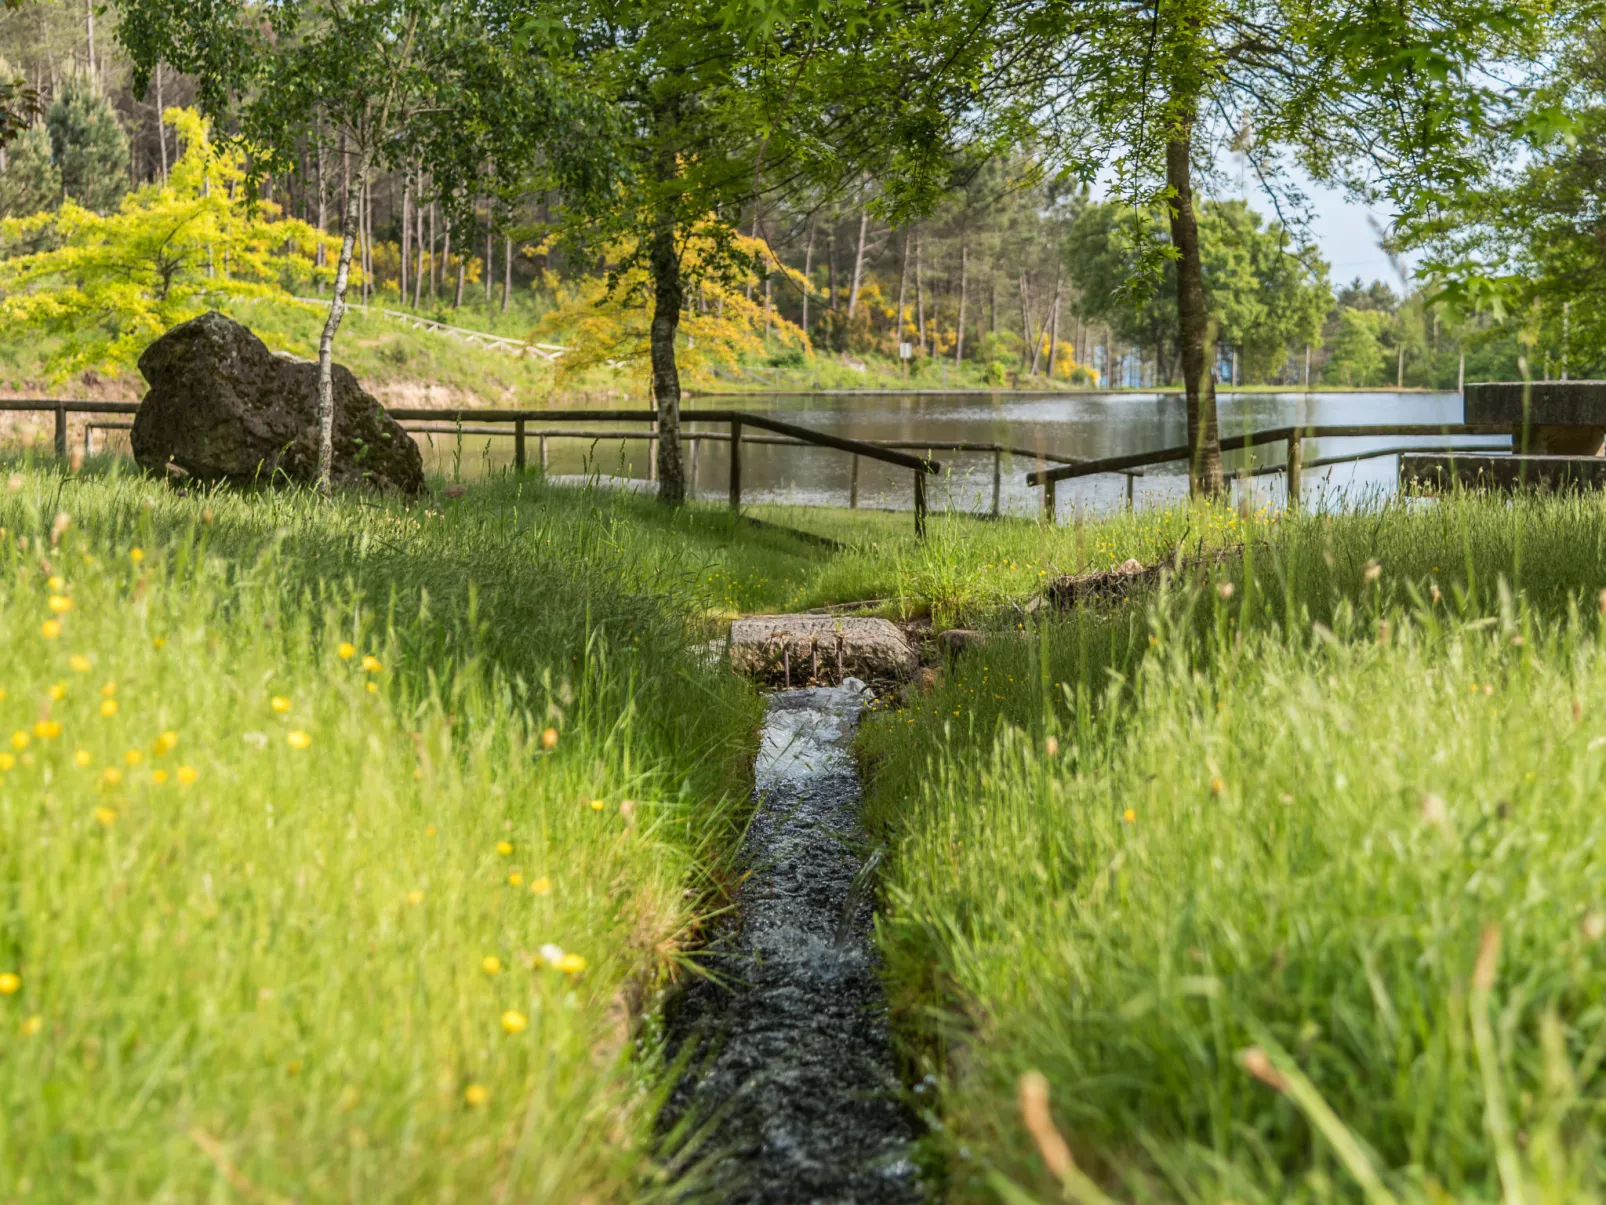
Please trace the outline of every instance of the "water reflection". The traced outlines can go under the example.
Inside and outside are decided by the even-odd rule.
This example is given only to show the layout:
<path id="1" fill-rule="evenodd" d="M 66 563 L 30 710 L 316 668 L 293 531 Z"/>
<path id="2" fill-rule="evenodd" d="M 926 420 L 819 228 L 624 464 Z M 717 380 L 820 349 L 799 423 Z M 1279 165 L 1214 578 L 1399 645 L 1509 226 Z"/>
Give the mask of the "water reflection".
<path id="1" fill-rule="evenodd" d="M 795 423 L 852 439 L 998 442 L 1017 449 L 1076 457 L 1106 457 L 1182 444 L 1186 436 L 1184 400 L 1176 393 L 1048 394 L 996 393 L 782 394 L 695 398 L 687 408 L 735 408 L 775 414 Z M 1459 394 L 1381 391 L 1360 393 L 1225 393 L 1219 399 L 1223 437 L 1291 424 L 1456 423 L 1463 419 Z M 846 506 L 853 490 L 853 458 L 835 450 L 744 443 L 743 500 Z M 557 474 L 597 474 L 647 478 L 648 444 L 612 439 L 551 438 L 547 448 L 548 471 Z M 933 508 L 992 509 L 993 455 L 935 451 L 947 470 L 930 492 Z M 506 437 L 419 437 L 429 469 L 472 477 L 511 463 L 513 442 Z M 1392 491 L 1398 470 L 1394 456 L 1316 470 L 1306 475 L 1307 502 L 1323 494 L 1332 502 Z M 858 467 L 858 505 L 908 510 L 912 503 L 911 473 L 891 466 L 862 460 Z M 1105 475 L 1060 483 L 1060 515 L 1125 505 L 1128 484 L 1121 476 Z M 1032 456 L 1002 456 L 998 508 L 1005 514 L 1033 514 L 1041 504 L 1041 491 L 1025 486 L 1025 474 L 1038 466 Z M 696 496 L 717 500 L 727 496 L 729 445 L 706 440 L 688 457 Z M 1365 438 L 1307 441 L 1306 461 L 1371 448 L 1410 445 L 1488 444 L 1488 437 Z M 1184 467 L 1173 463 L 1151 468 L 1133 484 L 1137 506 L 1173 501 L 1187 493 Z M 1270 502 L 1282 503 L 1281 476 L 1257 478 L 1251 487 Z M 1258 464 L 1281 462 L 1284 446 L 1271 444 L 1256 451 Z M 1243 452 L 1226 453 L 1228 471 L 1247 463 Z M 529 458 L 536 462 L 539 443 L 531 430 Z"/>

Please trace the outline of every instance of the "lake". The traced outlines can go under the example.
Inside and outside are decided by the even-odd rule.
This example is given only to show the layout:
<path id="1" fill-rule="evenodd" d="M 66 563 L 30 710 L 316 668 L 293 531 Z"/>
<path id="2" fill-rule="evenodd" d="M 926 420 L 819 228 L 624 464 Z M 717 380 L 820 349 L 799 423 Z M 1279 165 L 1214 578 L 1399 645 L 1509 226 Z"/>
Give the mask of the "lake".
<path id="1" fill-rule="evenodd" d="M 688 399 L 687 408 L 733 408 L 773 414 L 794 423 L 852 439 L 984 441 L 1074 457 L 1107 457 L 1185 443 L 1185 400 L 1175 393 L 1000 393 L 828 393 L 715 396 Z M 1224 393 L 1218 396 L 1223 436 L 1293 424 L 1458 423 L 1463 418 L 1460 396 L 1452 392 Z M 751 445 L 744 441 L 743 496 L 746 501 L 846 506 L 850 496 L 852 457 L 830 449 Z M 548 466 L 552 474 L 647 477 L 647 445 L 644 441 L 553 439 L 549 441 Z M 1329 506 L 1393 492 L 1398 460 L 1388 457 L 1306 471 L 1306 504 L 1325 498 Z M 932 508 L 991 509 L 992 454 L 936 452 L 946 471 L 930 492 Z M 451 473 L 456 459 L 467 477 L 511 461 L 510 439 L 467 436 L 459 449 L 451 436 L 419 437 L 430 468 Z M 861 506 L 907 509 L 912 505 L 910 473 L 887 465 L 860 461 L 857 499 Z M 1116 474 L 1061 482 L 1058 492 L 1061 519 L 1078 510 L 1100 510 L 1125 505 L 1127 482 Z M 1306 441 L 1305 461 L 1378 447 L 1484 445 L 1499 441 L 1486 437 L 1362 438 Z M 1025 486 L 1025 474 L 1038 466 L 1034 459 L 1005 456 L 999 502 L 1005 514 L 1034 514 L 1041 505 L 1041 490 Z M 728 445 L 708 440 L 695 455 L 694 494 L 700 498 L 723 499 L 728 487 Z M 1179 463 L 1153 467 L 1134 482 L 1134 501 L 1139 507 L 1174 501 L 1186 494 L 1185 467 Z M 1250 482 L 1262 497 L 1281 504 L 1283 484 L 1280 474 Z M 1284 445 L 1269 445 L 1256 451 L 1262 463 L 1281 463 Z M 1241 452 L 1225 456 L 1229 470 L 1245 462 Z M 532 436 L 529 455 L 534 463 L 537 444 Z"/>

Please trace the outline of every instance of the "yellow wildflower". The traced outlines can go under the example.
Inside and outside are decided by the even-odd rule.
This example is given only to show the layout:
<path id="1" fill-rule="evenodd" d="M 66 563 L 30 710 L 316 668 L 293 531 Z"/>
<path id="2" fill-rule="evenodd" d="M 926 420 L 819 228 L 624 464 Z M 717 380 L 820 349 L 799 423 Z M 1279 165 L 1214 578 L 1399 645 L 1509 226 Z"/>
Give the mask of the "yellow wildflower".
<path id="1" fill-rule="evenodd" d="M 188 786 L 194 783 L 198 779 L 198 774 L 195 768 L 189 765 L 182 765 L 177 768 L 176 775 L 177 781 L 184 786 Z"/>
<path id="2" fill-rule="evenodd" d="M 366 682 L 366 689 L 368 693 L 378 693 L 379 689 L 378 684 L 372 681 Z"/>
<path id="3" fill-rule="evenodd" d="M 585 958 L 577 954 L 567 953 L 558 961 L 557 969 L 571 975 L 578 974 L 586 968 L 587 962 Z"/>
<path id="4" fill-rule="evenodd" d="M 1137 817 L 1136 810 L 1129 808 L 1123 812 L 1123 821 L 1127 824 L 1131 824 L 1135 823 Z"/>
<path id="5" fill-rule="evenodd" d="M 102 774 L 102 779 L 105 784 L 109 786 L 113 786 L 119 784 L 122 779 L 122 770 L 116 767 L 104 767 Z"/>
<path id="6" fill-rule="evenodd" d="M 102 805 L 94 808 L 94 816 L 98 823 L 105 827 L 110 827 L 119 818 L 116 809 Z"/>
<path id="7" fill-rule="evenodd" d="M 142 549 L 138 547 L 130 548 L 129 555 L 130 561 L 136 565 L 143 561 L 145 555 Z"/>
<path id="8" fill-rule="evenodd" d="M 513 845 L 509 842 L 504 840 L 498 842 L 496 846 L 496 852 L 500 855 L 504 857 L 510 856 L 513 851 Z"/>
<path id="9" fill-rule="evenodd" d="M 356 654 L 356 649 L 354 645 L 349 642 L 341 642 L 337 648 L 337 654 L 343 660 L 349 660 Z"/>
<path id="10" fill-rule="evenodd" d="M 489 1096 L 489 1092 L 483 1085 L 476 1083 L 471 1083 L 464 1090 L 464 1102 L 471 1107 L 480 1107 L 487 1103 Z"/>
<path id="11" fill-rule="evenodd" d="M 62 726 L 59 722 L 51 720 L 42 720 L 35 723 L 33 727 L 34 735 L 40 739 L 45 740 L 56 738 L 61 734 Z"/>
<path id="12" fill-rule="evenodd" d="M 592 811 L 602 811 L 606 806 L 605 801 L 598 799 L 593 799 L 588 803 Z"/>
<path id="13" fill-rule="evenodd" d="M 528 1020 L 524 1014 L 515 1010 L 506 1010 L 501 1017 L 501 1025 L 505 1032 L 511 1035 L 515 1035 L 522 1032 L 527 1028 Z"/>
<path id="14" fill-rule="evenodd" d="M 43 1020 L 40 1015 L 34 1014 L 29 1017 L 21 1024 L 20 1031 L 23 1036 L 28 1037 L 37 1035 L 43 1029 Z"/>
<path id="15" fill-rule="evenodd" d="M 16 993 L 21 987 L 21 976 L 14 972 L 0 973 L 0 994 L 8 995 Z"/>
<path id="16" fill-rule="evenodd" d="M 59 701 L 64 698 L 68 693 L 66 684 L 63 682 L 56 682 L 50 687 L 47 692 L 49 698 L 53 701 Z"/>
<path id="17" fill-rule="evenodd" d="M 79 749 L 74 753 L 74 763 L 80 767 L 87 767 L 90 763 L 92 759 L 91 755 L 87 750 Z"/>
<path id="18" fill-rule="evenodd" d="M 73 601 L 65 595 L 53 594 L 47 599 L 47 605 L 53 614 L 61 615 L 73 610 Z"/>
<path id="19" fill-rule="evenodd" d="M 532 881 L 530 888 L 531 893 L 544 896 L 551 893 L 552 885 L 550 878 L 544 877 L 539 877 Z"/>
<path id="20" fill-rule="evenodd" d="M 309 747 L 311 743 L 311 736 L 303 730 L 296 729 L 287 734 L 287 742 L 293 749 L 303 750 Z"/>
<path id="21" fill-rule="evenodd" d="M 11 737 L 11 744 L 15 749 L 20 750 L 26 748 L 30 741 L 30 736 L 25 730 L 16 730 Z"/>
<path id="22" fill-rule="evenodd" d="M 554 728 L 548 727 L 543 732 L 541 736 L 541 745 L 544 750 L 550 750 L 554 748 L 558 742 L 559 738 L 558 731 Z"/>
<path id="23" fill-rule="evenodd" d="M 153 784 L 159 786 L 165 784 L 168 780 L 169 775 L 165 769 L 158 768 L 152 771 L 151 776 L 151 780 Z"/>
<path id="24" fill-rule="evenodd" d="M 46 579 L 47 588 L 54 593 L 60 593 L 64 588 L 64 579 L 59 575 L 52 575 Z"/>
<path id="25" fill-rule="evenodd" d="M 104 697 L 111 697 L 115 695 L 117 690 L 117 683 L 113 680 L 109 680 L 102 685 L 99 693 Z"/>
<path id="26" fill-rule="evenodd" d="M 361 663 L 361 667 L 366 671 L 372 673 L 379 672 L 383 667 L 379 659 L 371 654 L 363 656 Z"/>
<path id="27" fill-rule="evenodd" d="M 118 703 L 116 699 L 112 698 L 107 698 L 102 701 L 99 710 L 100 714 L 104 717 L 111 717 L 116 715 L 118 710 Z"/>
<path id="28" fill-rule="evenodd" d="M 500 973 L 502 969 L 502 965 L 498 957 L 491 955 L 483 957 L 481 965 L 486 974 L 494 976 Z"/>
<path id="29" fill-rule="evenodd" d="M 521 886 L 523 882 L 523 875 L 517 872 L 509 874 L 507 881 L 510 886 L 517 887 Z"/>
<path id="30" fill-rule="evenodd" d="M 159 734 L 153 745 L 153 751 L 158 755 L 163 755 L 172 751 L 178 743 L 178 737 L 176 732 L 168 730 Z"/>
<path id="31" fill-rule="evenodd" d="M 163 637 L 158 636 L 152 639 L 153 648 L 159 651 L 165 647 L 168 641 Z"/>
<path id="32" fill-rule="evenodd" d="M 143 759 L 143 754 L 141 750 L 131 748 L 125 752 L 124 759 L 126 764 L 130 766 L 138 765 Z"/>
<path id="33" fill-rule="evenodd" d="M 273 696 L 270 700 L 270 707 L 276 713 L 282 714 L 287 713 L 290 709 L 291 703 L 288 698 L 281 696 Z"/>
<path id="34" fill-rule="evenodd" d="M 58 620 L 51 619 L 44 621 L 41 625 L 40 632 L 43 639 L 50 640 L 57 638 L 60 634 L 63 627 Z"/>
<path id="35" fill-rule="evenodd" d="M 82 654 L 73 654 L 69 659 L 69 666 L 74 672 L 84 673 L 89 671 L 91 667 L 91 663 L 88 657 Z"/>
<path id="36" fill-rule="evenodd" d="M 424 898 L 424 893 L 419 890 L 413 890 L 408 893 L 406 897 L 408 903 L 415 906 L 421 903 Z"/>

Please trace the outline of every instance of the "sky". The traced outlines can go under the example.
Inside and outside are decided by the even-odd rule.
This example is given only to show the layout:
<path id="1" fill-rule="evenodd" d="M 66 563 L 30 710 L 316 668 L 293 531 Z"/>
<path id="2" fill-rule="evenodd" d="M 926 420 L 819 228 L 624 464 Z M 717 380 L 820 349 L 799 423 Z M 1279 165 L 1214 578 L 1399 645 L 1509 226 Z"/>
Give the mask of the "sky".
<path id="1" fill-rule="evenodd" d="M 1378 244 L 1376 233 L 1368 222 L 1368 209 L 1347 200 L 1342 191 L 1306 182 L 1303 186 L 1311 201 L 1311 234 L 1331 268 L 1330 277 L 1335 290 L 1358 276 L 1368 285 L 1373 279 L 1382 280 L 1397 294 L 1402 290 L 1399 276 Z M 1263 197 L 1250 199 L 1252 206 L 1263 211 L 1268 208 Z M 1390 215 L 1374 211 L 1373 216 L 1386 226 Z"/>

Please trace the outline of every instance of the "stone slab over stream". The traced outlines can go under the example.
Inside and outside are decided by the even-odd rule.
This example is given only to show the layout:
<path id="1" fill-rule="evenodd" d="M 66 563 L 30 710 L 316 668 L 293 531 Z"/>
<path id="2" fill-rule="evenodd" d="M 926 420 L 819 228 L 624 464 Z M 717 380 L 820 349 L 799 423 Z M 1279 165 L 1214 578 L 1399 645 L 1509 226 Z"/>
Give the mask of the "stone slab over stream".
<path id="1" fill-rule="evenodd" d="M 732 667 L 738 673 L 783 685 L 801 685 L 811 680 L 840 682 L 847 677 L 878 680 L 907 679 L 918 666 L 918 656 L 896 624 L 881 618 L 806 614 L 749 617 L 732 622 L 729 639 L 729 654 Z"/>
<path id="2" fill-rule="evenodd" d="M 702 981 L 687 991 L 669 1018 L 672 1041 L 684 1056 L 690 1041 L 689 1069 L 665 1112 L 667 1122 L 707 1127 L 693 1159 L 688 1189 L 694 1199 L 769 1205 L 812 1203 L 911 1205 L 921 1199 L 910 1151 L 915 1125 L 901 1104 L 871 926 L 874 858 L 866 862 L 860 815 L 862 796 L 852 744 L 867 691 L 851 678 L 841 686 L 778 692 L 771 696 L 755 768 L 758 807 L 742 852 L 747 876 L 738 894 L 739 921 L 705 953 L 705 966 L 721 983 Z"/>

